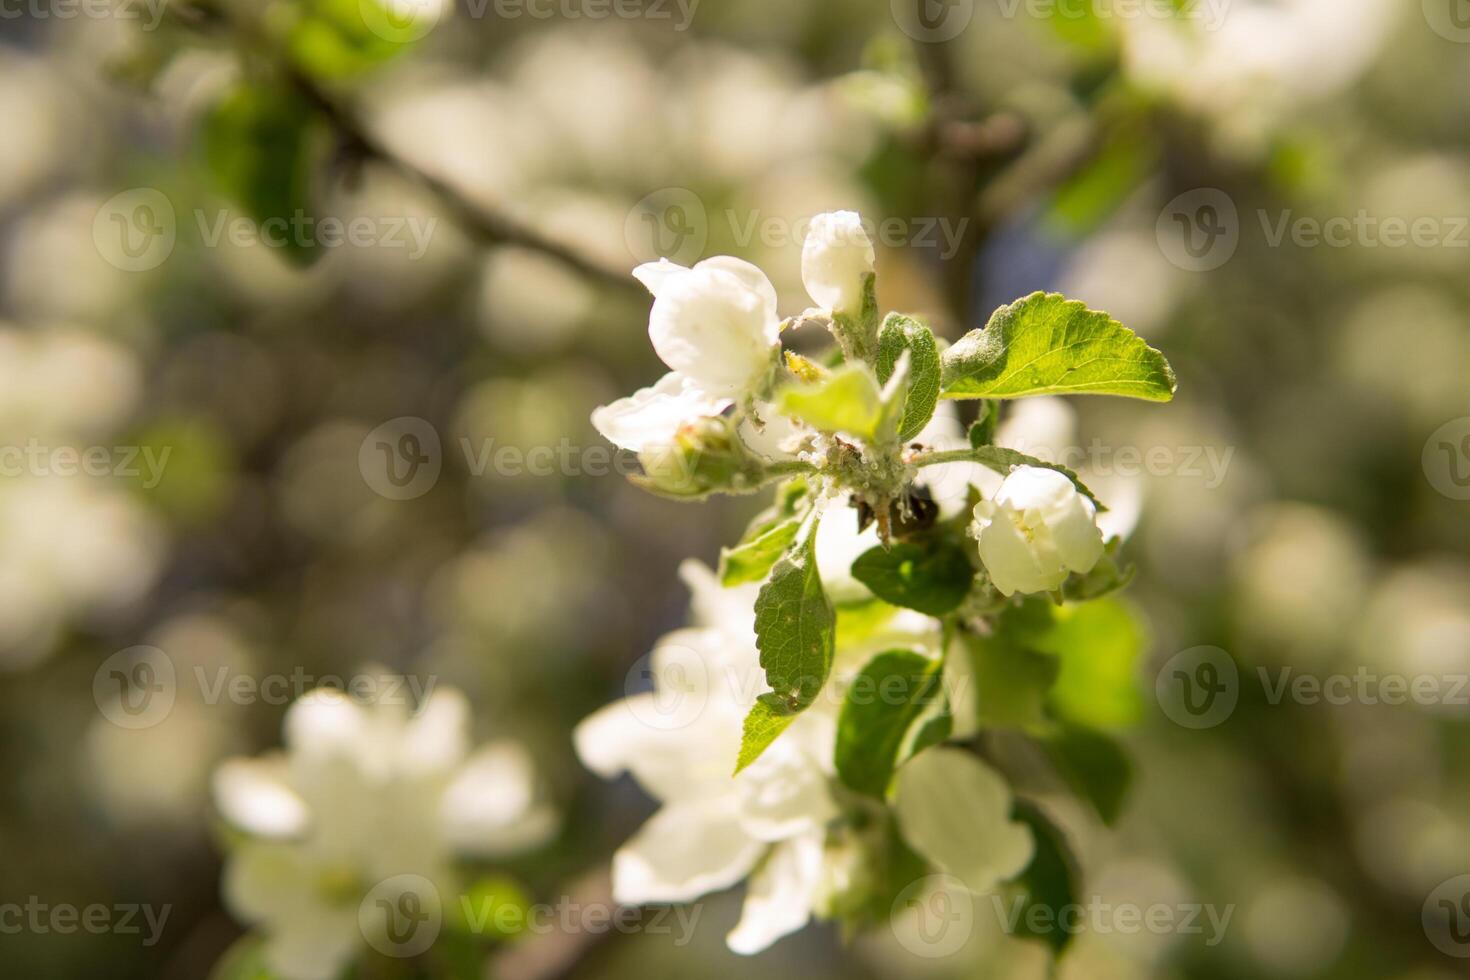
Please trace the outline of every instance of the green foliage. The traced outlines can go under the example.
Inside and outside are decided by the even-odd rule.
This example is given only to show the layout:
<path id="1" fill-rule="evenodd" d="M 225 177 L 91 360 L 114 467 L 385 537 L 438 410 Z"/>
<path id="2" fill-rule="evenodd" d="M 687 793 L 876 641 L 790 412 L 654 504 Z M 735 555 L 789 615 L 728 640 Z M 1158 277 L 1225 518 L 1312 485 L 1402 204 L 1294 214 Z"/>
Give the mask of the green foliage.
<path id="1" fill-rule="evenodd" d="M 977 449 L 993 444 L 998 423 L 1000 402 L 993 400 L 982 400 L 980 404 L 979 416 L 969 428 L 967 433 L 970 446 Z"/>
<path id="2" fill-rule="evenodd" d="M 826 682 L 834 656 L 836 614 L 822 587 L 815 555 L 816 524 L 814 520 L 803 539 L 775 564 L 769 581 L 763 586 L 755 602 L 755 631 L 762 669 L 773 692 L 762 696 L 746 719 L 737 773 L 751 762 L 794 720 L 795 714 L 811 706 Z"/>
<path id="3" fill-rule="evenodd" d="M 1046 706 L 1047 697 L 1058 676 L 1058 664 L 1054 657 L 1030 648 L 1016 629 L 1008 627 L 1003 616 L 991 636 L 969 634 L 962 637 L 962 645 L 973 665 L 977 719 L 982 726 L 1033 731 L 1044 729 L 1047 723 Z"/>
<path id="4" fill-rule="evenodd" d="M 974 576 L 974 569 L 962 544 L 953 537 L 936 534 L 914 541 L 899 542 L 888 548 L 874 547 L 859 557 L 852 566 L 852 575 L 881 599 L 894 605 L 915 609 L 928 615 L 941 616 L 956 609 L 969 592 Z"/>
<path id="5" fill-rule="evenodd" d="M 240 84 L 216 104 L 204 120 L 201 135 L 205 164 L 218 190 L 244 211 L 261 230 L 262 239 L 282 247 L 272 249 L 293 264 L 306 267 L 321 257 L 323 250 L 312 234 L 314 223 L 310 194 L 318 147 L 318 118 L 310 106 L 289 85 L 261 82 Z"/>
<path id="6" fill-rule="evenodd" d="M 834 759 L 839 778 L 854 790 L 881 799 L 886 795 L 906 732 L 931 703 L 939 681 L 941 661 L 910 650 L 891 650 L 873 657 L 852 681 L 840 714 Z"/>
<path id="7" fill-rule="evenodd" d="M 855 314 L 834 310 L 832 321 L 832 331 L 840 346 L 845 359 L 852 363 L 868 361 L 875 355 L 879 318 L 876 296 L 876 280 L 874 274 L 868 272 L 864 277 L 861 309 Z"/>
<path id="8" fill-rule="evenodd" d="M 800 420 L 820 431 L 831 433 L 843 433 L 870 443 L 875 439 L 883 413 L 882 393 L 878 382 L 869 366 L 861 363 L 848 363 L 838 368 L 819 382 L 793 384 L 782 389 L 777 395 L 777 410 Z"/>
<path id="9" fill-rule="evenodd" d="M 292 59 L 305 73 L 313 77 L 328 79 L 349 77 L 371 70 L 409 49 L 413 43 L 406 39 L 419 32 L 411 29 L 406 33 L 390 30 L 374 31 L 368 24 L 369 17 L 380 27 L 393 26 L 390 18 L 395 16 L 381 0 L 308 0 L 299 6 L 299 15 L 290 28 L 287 43 Z M 392 39 L 393 34 L 403 34 L 405 40 Z"/>
<path id="10" fill-rule="evenodd" d="M 875 365 L 879 382 L 887 383 L 899 359 L 906 350 L 910 355 L 910 377 L 898 433 L 900 440 L 910 440 L 923 429 L 932 416 L 939 397 L 940 377 L 940 363 L 937 343 L 931 330 L 914 318 L 896 313 L 889 313 L 878 331 L 878 348 Z"/>
<path id="11" fill-rule="evenodd" d="M 744 541 L 732 549 L 722 549 L 720 559 L 720 580 L 725 587 L 763 580 L 777 560 L 785 553 L 794 540 L 801 523 L 800 519 L 793 517 L 776 524 L 752 539 Z"/>
<path id="12" fill-rule="evenodd" d="M 1065 951 L 1074 937 L 1074 932 L 1063 927 L 1062 914 L 1064 909 L 1079 906 L 1080 876 L 1071 847 L 1064 834 L 1040 809 L 1030 802 L 1017 800 L 1013 817 L 1029 828 L 1035 843 L 1035 850 L 1031 861 L 1021 875 L 1001 887 L 1009 931 L 1014 935 L 1044 941 L 1057 956 Z"/>
<path id="13" fill-rule="evenodd" d="M 1047 394 L 1105 394 L 1159 401 L 1170 401 L 1176 386 L 1174 375 L 1163 355 L 1105 313 L 1089 310 L 1081 303 L 1058 295 L 1038 292 L 995 311 L 984 329 L 970 331 L 941 356 L 944 398 L 1011 398 Z"/>
<path id="14" fill-rule="evenodd" d="M 282 980 L 266 966 L 264 954 L 264 940 L 252 933 L 244 936 L 234 942 L 216 962 L 209 974 L 208 980 Z"/>
<path id="15" fill-rule="evenodd" d="M 1146 634 L 1138 617 L 1127 604 L 1112 597 L 1096 601 L 1049 608 L 1051 615 L 1045 630 L 1032 631 L 1026 640 L 1031 648 L 1055 656 L 1060 664 L 1057 680 L 1048 697 L 1052 712 L 1067 721 L 1096 728 L 1117 728 L 1132 725 L 1141 717 L 1143 703 L 1137 680 L 1138 663 L 1145 650 Z"/>
<path id="16" fill-rule="evenodd" d="M 1105 824 L 1111 825 L 1121 813 L 1123 802 L 1132 780 L 1132 764 L 1127 754 L 1116 740 L 1102 733 L 1082 726 L 1062 724 L 1057 726 L 1040 740 L 1056 769 L 1081 796 L 1089 801 Z"/>

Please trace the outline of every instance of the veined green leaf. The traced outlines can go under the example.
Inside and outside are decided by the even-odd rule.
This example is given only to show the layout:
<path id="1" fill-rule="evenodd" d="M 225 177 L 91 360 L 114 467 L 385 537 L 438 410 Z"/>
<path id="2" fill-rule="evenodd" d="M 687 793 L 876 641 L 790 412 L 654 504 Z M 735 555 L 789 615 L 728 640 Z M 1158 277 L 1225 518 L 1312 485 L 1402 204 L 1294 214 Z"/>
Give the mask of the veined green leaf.
<path id="1" fill-rule="evenodd" d="M 839 777 L 854 790 L 881 799 L 885 797 L 906 732 L 932 701 L 938 685 L 941 661 L 910 650 L 892 650 L 874 656 L 853 679 L 848 689 L 839 718 L 834 760 Z"/>
<path id="2" fill-rule="evenodd" d="M 816 522 L 812 522 L 804 537 L 775 564 L 768 582 L 762 588 L 755 602 L 755 630 L 761 665 L 772 692 L 762 695 L 747 718 L 736 773 L 748 765 L 788 726 L 796 714 L 811 706 L 826 682 L 833 662 L 836 615 L 820 581 L 815 552 Z"/>
<path id="3" fill-rule="evenodd" d="M 898 313 L 889 313 L 879 329 L 876 368 L 879 382 L 887 383 L 899 359 L 906 350 L 910 353 L 910 377 L 898 433 L 900 440 L 910 440 L 923 429 L 932 416 L 939 397 L 940 363 L 937 343 L 931 330 L 916 319 Z"/>
<path id="4" fill-rule="evenodd" d="M 1163 355 L 1110 316 L 1059 295 L 1038 292 L 995 311 L 986 327 L 968 333 L 942 354 L 942 395 L 947 398 L 1011 398 L 1047 394 L 1105 394 L 1159 401 L 1171 400 L 1177 380 Z"/>

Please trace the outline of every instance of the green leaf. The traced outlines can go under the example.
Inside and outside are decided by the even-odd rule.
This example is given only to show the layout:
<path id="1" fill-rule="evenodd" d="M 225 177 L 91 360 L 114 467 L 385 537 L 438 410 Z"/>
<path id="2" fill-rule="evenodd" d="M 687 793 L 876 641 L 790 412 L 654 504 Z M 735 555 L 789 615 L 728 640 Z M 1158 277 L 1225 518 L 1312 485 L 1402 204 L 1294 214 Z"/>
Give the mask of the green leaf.
<path id="1" fill-rule="evenodd" d="M 1071 847 L 1063 832 L 1032 803 L 1018 799 L 1012 816 L 1028 828 L 1035 842 L 1035 849 L 1031 860 L 1021 875 L 1001 888 L 1007 932 L 1015 936 L 1040 940 L 1048 944 L 1055 955 L 1062 955 L 1076 935 L 1063 920 L 1064 910 L 1078 907 L 1081 877 Z"/>
<path id="2" fill-rule="evenodd" d="M 1161 353 L 1105 313 L 1089 310 L 1082 303 L 1065 299 L 1062 295 L 1038 292 L 995 311 L 985 329 L 970 331 L 942 355 L 942 393 L 945 398 L 1011 398 L 1047 394 L 1106 394 L 1156 401 L 1170 401 L 1177 386 L 1173 372 Z"/>
<path id="3" fill-rule="evenodd" d="M 1105 824 L 1112 825 L 1120 814 L 1123 802 L 1132 779 L 1132 766 L 1128 756 L 1116 740 L 1104 734 L 1082 726 L 1060 725 L 1040 741 L 1057 770 L 1077 792 L 1090 802 Z"/>
<path id="4" fill-rule="evenodd" d="M 861 363 L 849 363 L 838 368 L 820 382 L 789 385 L 777 394 L 777 409 L 781 414 L 790 415 L 823 432 L 842 433 L 870 442 L 874 439 L 882 416 L 881 389 L 870 368 Z"/>
<path id="5" fill-rule="evenodd" d="M 904 441 L 913 438 L 927 425 L 934 412 L 939 397 L 940 363 L 937 344 L 931 329 L 915 319 L 898 313 L 889 313 L 879 330 L 876 366 L 878 380 L 886 384 L 904 350 L 910 353 L 910 378 L 902 416 L 898 429 L 899 438 Z"/>
<path id="6" fill-rule="evenodd" d="M 980 413 L 978 418 L 970 427 L 968 431 L 968 441 L 972 448 L 979 448 L 989 446 L 993 444 L 998 423 L 1000 402 L 993 400 L 983 400 L 980 404 Z"/>
<path id="7" fill-rule="evenodd" d="M 280 980 L 279 976 L 267 967 L 264 955 L 264 940 L 253 932 L 243 936 L 232 944 L 215 964 L 209 974 L 209 980 Z"/>
<path id="8" fill-rule="evenodd" d="M 288 49 L 295 64 L 308 76 L 326 79 L 350 77 L 378 66 L 409 49 L 432 26 L 426 22 L 420 26 L 404 15 L 407 11 L 393 11 L 390 0 L 308 0 L 300 5 L 300 16 L 291 28 L 288 38 Z"/>
<path id="9" fill-rule="evenodd" d="M 831 330 L 846 360 L 853 364 L 870 361 L 874 356 L 879 324 L 874 273 L 865 273 L 863 283 L 863 295 L 860 309 L 855 315 L 840 311 L 834 311 L 831 323 Z"/>
<path id="10" fill-rule="evenodd" d="M 935 616 L 941 616 L 957 608 L 969 592 L 975 573 L 965 549 L 957 540 L 944 536 L 934 536 L 921 541 L 899 542 L 886 549 L 881 546 L 875 547 L 861 555 L 852 565 L 852 575 L 884 601 Z"/>
<path id="11" fill-rule="evenodd" d="M 877 598 L 857 602 L 839 603 L 836 607 L 836 648 L 843 649 L 868 640 L 886 626 L 899 609 Z"/>
<path id="12" fill-rule="evenodd" d="M 991 636 L 966 635 L 962 637 L 964 650 L 968 653 L 973 666 L 977 720 L 984 727 L 1040 731 L 1049 721 L 1046 713 L 1047 695 L 1057 680 L 1059 669 L 1056 657 L 1029 648 L 1014 631 L 1006 629 L 1003 618 Z"/>
<path id="13" fill-rule="evenodd" d="M 763 586 L 755 602 L 755 630 L 761 665 L 773 692 L 762 695 L 747 717 L 736 773 L 748 765 L 790 724 L 796 714 L 812 705 L 826 682 L 833 662 L 836 614 L 822 587 L 815 554 L 816 521 L 812 522 L 803 541 L 776 562 L 769 581 Z"/>
<path id="14" fill-rule="evenodd" d="M 241 84 L 214 106 L 202 124 L 203 159 L 219 191 L 236 204 L 255 222 L 263 239 L 286 260 L 302 267 L 319 259 L 324 249 L 315 239 L 309 187 L 315 164 L 319 120 L 314 111 L 294 90 L 284 85 Z"/>
<path id="15" fill-rule="evenodd" d="M 970 459 L 1006 476 L 1017 466 L 1033 466 L 1051 469 L 1064 474 L 1084 496 L 1088 497 L 1100 513 L 1107 509 L 1081 480 L 1073 470 L 1063 465 L 1042 460 L 1009 448 L 991 445 L 972 448 L 969 454 Z"/>
<path id="16" fill-rule="evenodd" d="M 1113 597 L 1095 601 L 1052 608 L 1052 622 L 1045 631 L 1030 638 L 1031 647 L 1054 655 L 1061 668 L 1048 700 L 1052 714 L 1069 722 L 1102 729 L 1126 727 L 1136 723 L 1142 715 L 1143 701 L 1137 678 L 1138 664 L 1146 648 L 1147 636 L 1142 622 L 1127 604 Z"/>
<path id="17" fill-rule="evenodd" d="M 726 587 L 763 580 L 776 562 L 787 550 L 795 538 L 801 523 L 800 518 L 792 517 L 771 527 L 753 539 L 742 543 L 731 549 L 722 549 L 720 559 L 720 581 Z"/>
<path id="18" fill-rule="evenodd" d="M 768 700 L 769 695 L 761 695 L 743 721 L 742 740 L 735 770 L 737 775 L 760 756 L 795 720 L 797 715 L 775 699 Z"/>
<path id="19" fill-rule="evenodd" d="M 874 656 L 850 683 L 839 718 L 834 758 L 839 777 L 852 789 L 880 799 L 884 798 L 896 765 L 900 748 L 910 727 L 931 703 L 939 680 L 940 661 L 909 650 L 892 650 Z"/>

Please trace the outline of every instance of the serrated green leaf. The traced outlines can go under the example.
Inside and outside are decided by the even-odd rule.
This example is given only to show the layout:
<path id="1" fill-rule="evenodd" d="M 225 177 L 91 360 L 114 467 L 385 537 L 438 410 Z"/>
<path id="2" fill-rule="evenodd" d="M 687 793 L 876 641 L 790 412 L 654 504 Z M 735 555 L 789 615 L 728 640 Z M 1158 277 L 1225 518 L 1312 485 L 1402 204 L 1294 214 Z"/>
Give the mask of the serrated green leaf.
<path id="1" fill-rule="evenodd" d="M 1006 920 L 1005 929 L 1011 935 L 1043 941 L 1060 957 L 1075 937 L 1075 920 L 1069 925 L 1063 918 L 1064 910 L 1078 907 L 1081 880 L 1071 846 L 1063 832 L 1031 802 L 1017 800 L 1012 817 L 1028 828 L 1036 845 L 1031 861 L 1018 877 L 1004 885 L 1001 890 Z"/>
<path id="2" fill-rule="evenodd" d="M 758 699 L 744 719 L 742 730 L 742 739 L 735 771 L 736 775 L 756 760 L 797 718 L 797 714 L 789 710 L 775 700 L 763 695 Z"/>
<path id="3" fill-rule="evenodd" d="M 874 656 L 853 679 L 847 691 L 839 718 L 834 760 L 839 777 L 852 789 L 880 799 L 884 798 L 895 768 L 901 746 L 910 727 L 932 702 L 939 680 L 940 661 L 909 650 L 892 650 Z"/>
<path id="4" fill-rule="evenodd" d="M 881 389 L 870 368 L 861 363 L 849 363 L 838 368 L 827 378 L 813 384 L 792 384 L 782 389 L 777 395 L 777 411 L 793 417 L 822 432 L 846 434 L 865 441 L 873 441 L 882 417 Z"/>
<path id="5" fill-rule="evenodd" d="M 205 163 L 217 188 L 255 222 L 263 241 L 278 247 L 271 249 L 293 264 L 305 266 L 319 259 L 324 250 L 311 233 L 315 227 L 310 195 L 319 121 L 315 112 L 294 90 L 283 85 L 241 84 L 217 103 L 204 119 L 201 136 Z"/>
<path id="6" fill-rule="evenodd" d="M 1013 398 L 1046 394 L 1105 394 L 1159 401 L 1171 400 L 1177 382 L 1164 356 L 1110 316 L 1059 295 L 1038 292 L 997 310 L 984 329 L 970 331 L 942 355 L 942 395 L 947 398 Z"/>
<path id="7" fill-rule="evenodd" d="M 861 555 L 852 565 L 852 575 L 881 599 L 892 604 L 914 609 L 931 616 L 941 616 L 957 608 L 969 592 L 974 576 L 974 569 L 963 546 L 957 541 L 946 536 L 933 536 L 920 541 L 899 542 L 886 549 L 881 546 L 875 547 Z"/>
<path id="8" fill-rule="evenodd" d="M 788 550 L 800 527 L 801 518 L 793 517 L 774 525 L 753 539 L 730 549 L 722 549 L 719 563 L 721 584 L 727 587 L 764 580 L 777 560 Z"/>
<path id="9" fill-rule="evenodd" d="M 875 365 L 879 382 L 887 384 L 901 355 L 907 350 L 910 355 L 910 377 L 898 434 L 901 441 L 913 438 L 929 423 L 939 399 L 940 365 L 937 343 L 931 330 L 916 319 L 897 313 L 889 313 L 878 331 L 878 348 Z"/>
<path id="10" fill-rule="evenodd" d="M 1112 825 L 1119 815 L 1132 778 L 1132 765 L 1126 753 L 1116 740 L 1100 732 L 1081 726 L 1064 724 L 1057 727 L 1040 740 L 1055 768 L 1079 794 L 1089 801 L 1105 824 Z"/>
<path id="11" fill-rule="evenodd" d="M 755 631 L 762 669 L 773 692 L 762 695 L 746 719 L 737 773 L 761 754 L 799 712 L 812 705 L 827 680 L 834 656 L 836 614 L 822 587 L 815 554 L 816 521 L 812 522 L 804 538 L 775 564 L 768 582 L 762 588 L 755 602 Z"/>

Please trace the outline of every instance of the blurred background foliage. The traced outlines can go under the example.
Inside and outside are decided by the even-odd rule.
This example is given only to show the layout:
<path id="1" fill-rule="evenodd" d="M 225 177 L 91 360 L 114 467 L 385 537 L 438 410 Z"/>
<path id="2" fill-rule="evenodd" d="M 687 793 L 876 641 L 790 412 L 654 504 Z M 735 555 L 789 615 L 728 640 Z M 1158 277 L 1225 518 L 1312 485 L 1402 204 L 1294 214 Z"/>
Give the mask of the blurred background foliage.
<path id="1" fill-rule="evenodd" d="M 740 254 L 770 271 L 787 315 L 801 311 L 799 223 L 819 211 L 849 207 L 903 230 L 878 246 L 880 306 L 922 314 L 951 340 L 1012 298 L 1055 289 L 1109 312 L 1167 353 L 1180 378 L 1174 405 L 1086 403 L 1080 445 L 1171 450 L 1175 464 L 1147 476 L 1142 524 L 1127 548 L 1141 570 L 1126 596 L 1148 622 L 1140 723 L 1126 734 L 1137 777 L 1115 831 L 1065 812 L 1088 869 L 1086 893 L 1122 903 L 1203 902 L 1235 910 L 1220 944 L 1192 935 L 1082 935 L 1062 977 L 1435 978 L 1464 972 L 1425 938 L 1420 905 L 1440 881 L 1470 869 L 1470 776 L 1465 707 L 1270 703 L 1258 673 L 1470 673 L 1470 506 L 1426 479 L 1425 446 L 1439 427 L 1470 414 L 1467 252 L 1462 245 L 1273 245 L 1267 227 L 1282 215 L 1456 219 L 1470 214 L 1470 50 L 1433 27 L 1432 7 L 1383 0 L 1232 0 L 1213 29 L 1186 3 L 1172 16 L 1107 17 L 1074 4 L 958 2 L 968 24 L 943 44 L 905 37 L 896 4 L 754 0 L 696 5 L 629 4 L 637 16 L 592 18 L 573 0 L 546 19 L 479 6 L 432 9 L 432 30 L 355 0 L 176 2 L 64 19 L 43 3 L 0 25 L 0 316 L 0 443 L 167 449 L 162 477 L 5 475 L 0 489 L 0 898 L 173 905 L 161 943 L 120 935 L 5 935 L 6 968 L 30 976 L 201 978 L 239 931 L 220 907 L 207 774 L 221 757 L 277 745 L 283 704 L 213 703 L 190 681 L 161 725 L 130 731 L 103 718 L 92 696 L 94 671 L 113 652 L 144 642 L 165 650 L 182 676 L 346 675 L 371 662 L 464 688 L 483 734 L 523 737 L 547 773 L 567 824 L 554 844 L 510 868 L 545 901 L 593 876 L 653 805 L 629 783 L 602 785 L 575 762 L 567 733 L 577 720 L 639 681 L 634 663 L 687 608 L 675 567 L 689 554 L 711 563 L 760 504 L 746 499 L 686 507 L 643 494 L 594 459 L 589 410 L 661 373 L 644 338 L 648 301 L 625 272 L 655 255 Z M 915 961 L 885 929 L 853 942 L 815 926 L 749 963 L 722 948 L 737 906 L 714 898 L 690 947 L 658 935 L 614 936 L 580 953 L 578 975 L 1044 976 L 1042 948 L 1002 936 L 989 916 L 961 956 Z M 1159 664 L 1205 643 L 1226 649 L 1241 668 L 1240 706 L 1219 728 L 1190 732 L 1168 721 L 1152 694 Z M 432 227 L 422 247 L 270 245 L 210 235 L 220 214 L 261 219 L 295 212 Z M 358 466 L 365 435 L 401 415 L 427 419 L 444 443 L 442 474 L 428 494 L 403 502 L 376 494 Z M 1201 187 L 1222 190 L 1238 211 L 1238 247 L 1218 268 L 1193 270 L 1165 245 L 1166 204 Z M 164 260 L 135 272 L 109 243 L 112 197 L 141 187 L 162 193 L 175 213 L 176 241 Z M 476 453 L 567 446 L 575 465 L 519 474 Z M 1218 473 L 1181 464 L 1195 448 L 1229 461 Z"/>

